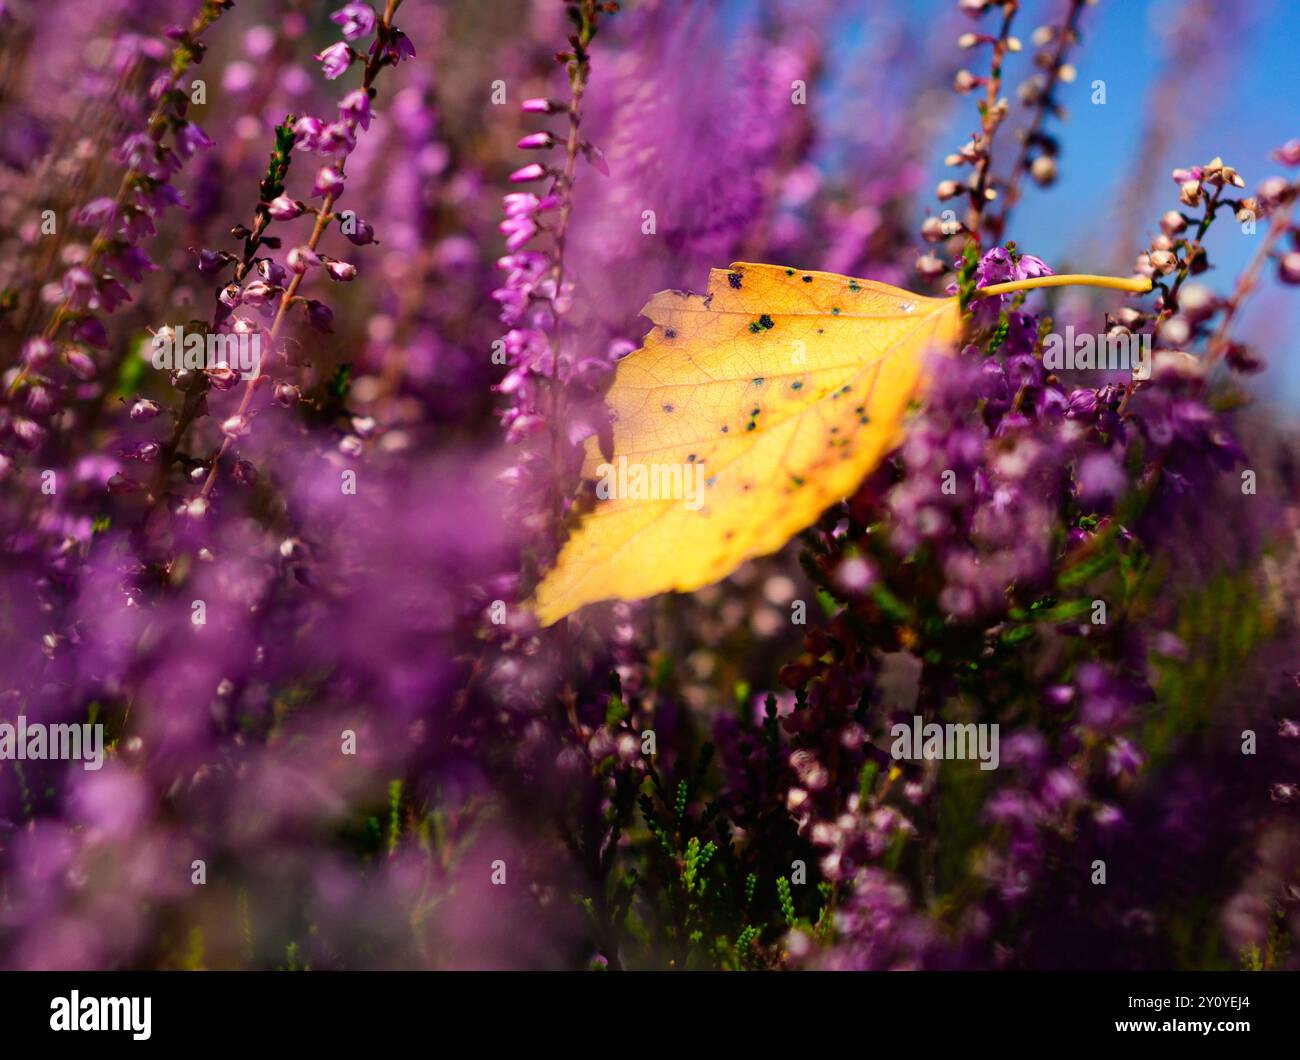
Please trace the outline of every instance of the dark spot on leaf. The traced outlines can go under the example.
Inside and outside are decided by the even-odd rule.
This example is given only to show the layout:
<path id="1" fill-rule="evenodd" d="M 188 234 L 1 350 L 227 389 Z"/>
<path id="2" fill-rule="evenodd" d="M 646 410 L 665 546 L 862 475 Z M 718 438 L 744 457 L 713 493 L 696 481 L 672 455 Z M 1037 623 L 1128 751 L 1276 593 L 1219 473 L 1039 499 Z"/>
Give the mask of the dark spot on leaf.
<path id="1" fill-rule="evenodd" d="M 664 404 L 662 407 L 664 412 L 668 413 L 672 413 L 674 410 L 674 406 L 671 404 Z"/>
<path id="2" fill-rule="evenodd" d="M 850 280 L 848 284 L 849 290 L 855 292 L 861 290 L 860 285 L 854 280 Z"/>
<path id="3" fill-rule="evenodd" d="M 833 307 L 832 310 L 833 315 L 838 315 L 840 312 L 840 308 L 838 307 Z"/>
<path id="4" fill-rule="evenodd" d="M 675 329 L 667 328 L 664 333 L 666 338 L 670 340 L 676 338 L 676 333 Z"/>
<path id="5" fill-rule="evenodd" d="M 813 277 L 810 275 L 803 275 L 802 279 L 804 283 L 810 283 L 813 281 Z"/>
<path id="6" fill-rule="evenodd" d="M 791 390 L 798 390 L 802 388 L 803 384 L 804 383 L 800 380 L 791 383 Z"/>
<path id="7" fill-rule="evenodd" d="M 794 275 L 794 269 L 786 268 L 785 272 L 788 277 Z"/>
<path id="8" fill-rule="evenodd" d="M 742 277 L 740 273 L 734 272 L 728 273 L 728 281 L 731 288 L 736 289 L 740 289 L 742 285 Z"/>
<path id="9" fill-rule="evenodd" d="M 752 380 L 754 386 L 762 386 L 764 381 L 763 377 L 757 377 Z"/>
<path id="10" fill-rule="evenodd" d="M 763 329 L 770 329 L 774 327 L 774 322 L 768 313 L 760 316 L 758 323 Z"/>

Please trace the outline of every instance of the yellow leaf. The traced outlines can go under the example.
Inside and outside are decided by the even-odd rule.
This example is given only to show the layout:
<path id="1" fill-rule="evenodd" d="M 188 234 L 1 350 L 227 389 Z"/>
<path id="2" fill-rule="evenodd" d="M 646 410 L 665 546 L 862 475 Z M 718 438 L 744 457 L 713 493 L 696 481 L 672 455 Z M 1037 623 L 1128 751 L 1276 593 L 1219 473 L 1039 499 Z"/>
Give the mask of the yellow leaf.
<path id="1" fill-rule="evenodd" d="M 961 332 L 961 313 L 957 298 L 928 298 L 878 282 L 762 264 L 736 263 L 728 270 L 712 269 L 707 296 L 668 290 L 655 295 L 641 312 L 655 323 L 643 346 L 620 362 L 606 399 L 613 414 L 613 455 L 607 463 L 595 438 L 588 439 L 582 476 L 598 481 L 599 502 L 584 516 L 537 590 L 535 610 L 546 626 L 587 604 L 608 599 L 634 600 L 671 590 L 690 591 L 723 578 L 749 558 L 774 552 L 857 485 L 900 440 L 905 411 L 922 390 L 927 350 L 948 350 Z M 1095 282 L 1093 277 L 1047 277 L 984 289 L 981 294 L 1066 282 Z M 1104 281 L 1104 285 L 1139 289 L 1134 281 Z"/>

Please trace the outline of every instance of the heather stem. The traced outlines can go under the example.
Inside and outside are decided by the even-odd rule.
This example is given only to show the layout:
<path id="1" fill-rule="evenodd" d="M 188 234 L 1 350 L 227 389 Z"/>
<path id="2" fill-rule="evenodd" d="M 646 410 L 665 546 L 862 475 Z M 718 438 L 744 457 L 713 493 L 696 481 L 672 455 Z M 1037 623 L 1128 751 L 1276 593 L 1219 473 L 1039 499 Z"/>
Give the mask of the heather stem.
<path id="1" fill-rule="evenodd" d="M 362 89 L 368 92 L 384 61 L 384 49 L 380 46 L 387 36 L 396 12 L 403 0 L 388 0 L 384 13 L 376 27 L 376 46 L 365 68 Z M 295 274 L 282 294 L 268 336 L 268 345 L 273 351 L 289 310 L 306 274 L 305 270 Z M 313 230 L 306 246 L 311 251 L 315 251 L 329 223 L 333 218 L 332 208 L 336 200 L 336 193 L 328 193 L 317 213 Z M 234 437 L 228 433 L 211 461 L 211 467 L 199 494 L 199 500 L 205 500 L 215 484 L 221 461 L 233 447 Z M 245 417 L 261 375 L 260 359 L 245 387 L 236 415 L 239 419 Z"/>

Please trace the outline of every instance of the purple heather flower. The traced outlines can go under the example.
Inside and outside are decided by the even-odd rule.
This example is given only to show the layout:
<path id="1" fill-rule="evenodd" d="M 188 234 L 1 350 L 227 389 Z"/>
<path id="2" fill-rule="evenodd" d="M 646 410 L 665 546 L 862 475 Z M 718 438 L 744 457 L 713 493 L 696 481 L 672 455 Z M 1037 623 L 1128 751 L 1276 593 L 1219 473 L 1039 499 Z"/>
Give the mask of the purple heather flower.
<path id="1" fill-rule="evenodd" d="M 198 256 L 198 270 L 205 275 L 213 275 L 225 267 L 229 259 L 228 255 L 222 252 L 205 249 L 200 249 Z"/>
<path id="2" fill-rule="evenodd" d="M 364 246 L 375 242 L 375 233 L 371 224 L 360 218 L 355 218 L 350 226 L 344 226 L 343 233 L 347 239 L 355 245 Z"/>
<path id="3" fill-rule="evenodd" d="M 78 214 L 78 222 L 83 225 L 100 228 L 111 226 L 116 216 L 118 206 L 112 198 L 102 197 L 94 200 L 82 208 Z"/>
<path id="4" fill-rule="evenodd" d="M 197 124 L 190 122 L 185 122 L 176 135 L 176 150 L 182 159 L 189 159 L 198 150 L 212 147 L 214 142 Z"/>
<path id="5" fill-rule="evenodd" d="M 112 277 L 107 275 L 100 278 L 97 289 L 97 298 L 99 306 L 105 313 L 112 313 L 122 304 L 132 301 L 131 295 L 123 285 Z"/>
<path id="6" fill-rule="evenodd" d="M 84 308 L 88 306 L 95 292 L 95 278 L 88 270 L 81 266 L 74 266 L 63 275 L 62 288 L 70 306 L 77 308 Z"/>
<path id="7" fill-rule="evenodd" d="M 399 30 L 392 30 L 387 41 L 383 44 L 383 55 L 386 62 L 396 65 L 405 60 L 414 58 L 416 54 L 414 46 L 405 33 Z M 371 57 L 375 56 L 381 46 L 378 38 L 371 47 Z"/>
<path id="8" fill-rule="evenodd" d="M 329 306 L 317 300 L 308 300 L 306 304 L 306 313 L 309 324 L 318 331 L 328 334 L 333 332 L 333 324 L 334 318 L 333 313 Z"/>
<path id="9" fill-rule="evenodd" d="M 271 285 L 275 287 L 283 287 L 289 279 L 287 270 L 280 264 L 269 258 L 262 258 L 257 261 L 256 272 Z"/>
<path id="10" fill-rule="evenodd" d="M 72 332 L 74 339 L 87 345 L 98 348 L 105 348 L 108 344 L 108 334 L 103 324 L 98 318 L 91 316 L 81 318 L 74 326 Z"/>

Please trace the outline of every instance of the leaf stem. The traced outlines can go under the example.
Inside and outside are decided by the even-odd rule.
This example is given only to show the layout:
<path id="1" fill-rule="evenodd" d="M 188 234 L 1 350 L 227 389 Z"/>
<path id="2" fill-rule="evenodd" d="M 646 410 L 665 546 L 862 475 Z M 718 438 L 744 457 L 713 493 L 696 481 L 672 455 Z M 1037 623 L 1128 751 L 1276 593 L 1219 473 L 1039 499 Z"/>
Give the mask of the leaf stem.
<path id="1" fill-rule="evenodd" d="M 1089 274 L 1059 274 L 1000 283 L 976 289 L 972 294 L 972 298 L 976 298 L 1042 288 L 1065 286 L 1087 286 L 1120 290 L 1136 293 L 1146 293 L 1152 289 L 1152 281 L 1146 277 L 1123 278 Z"/>

